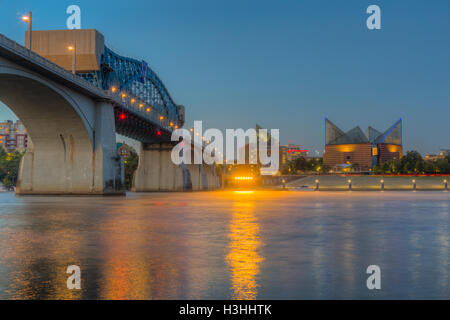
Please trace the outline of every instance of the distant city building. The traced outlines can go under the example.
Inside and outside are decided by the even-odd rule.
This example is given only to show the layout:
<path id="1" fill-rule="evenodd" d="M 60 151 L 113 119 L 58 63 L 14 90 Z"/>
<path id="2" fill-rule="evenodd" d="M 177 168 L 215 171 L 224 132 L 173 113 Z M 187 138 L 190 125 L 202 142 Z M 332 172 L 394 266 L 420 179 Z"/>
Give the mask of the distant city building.
<path id="1" fill-rule="evenodd" d="M 308 150 L 302 150 L 300 146 L 301 145 L 289 144 L 284 146 L 280 146 L 280 163 L 282 166 L 287 164 L 288 162 L 293 161 L 299 158 L 305 158 L 305 160 L 308 156 Z"/>
<path id="2" fill-rule="evenodd" d="M 330 121 L 327 118 L 325 121 L 326 137 L 324 159 L 324 164 L 334 170 L 342 170 L 354 167 L 361 171 L 370 171 L 375 165 L 379 165 L 394 159 L 401 159 L 403 154 L 402 139 L 402 120 L 397 121 L 395 124 L 383 133 L 380 132 L 371 127 L 364 133 L 359 126 L 345 133 Z"/>
<path id="3" fill-rule="evenodd" d="M 443 158 L 443 157 L 439 155 L 427 154 L 426 154 L 424 159 L 427 161 L 435 161 Z"/>
<path id="4" fill-rule="evenodd" d="M 445 157 L 450 155 L 450 150 L 448 149 L 443 149 L 441 150 L 440 151 L 440 156 Z"/>
<path id="5" fill-rule="evenodd" d="M 26 130 L 24 126 L 21 121 L 14 122 L 10 120 L 0 123 L 0 144 L 7 152 L 11 152 L 18 151 L 22 152 L 26 150 L 28 143 L 28 135 Z"/>
<path id="6" fill-rule="evenodd" d="M 287 153 L 288 147 L 286 146 L 280 146 L 279 153 L 280 151 L 280 157 L 279 164 L 280 162 L 280 167 L 282 167 L 286 165 L 288 161 L 287 158 Z"/>
<path id="7" fill-rule="evenodd" d="M 430 161 L 434 161 L 438 160 L 443 159 L 448 156 L 450 155 L 450 150 L 446 149 L 441 149 L 439 155 L 436 155 L 428 154 L 425 156 L 425 160 Z"/>

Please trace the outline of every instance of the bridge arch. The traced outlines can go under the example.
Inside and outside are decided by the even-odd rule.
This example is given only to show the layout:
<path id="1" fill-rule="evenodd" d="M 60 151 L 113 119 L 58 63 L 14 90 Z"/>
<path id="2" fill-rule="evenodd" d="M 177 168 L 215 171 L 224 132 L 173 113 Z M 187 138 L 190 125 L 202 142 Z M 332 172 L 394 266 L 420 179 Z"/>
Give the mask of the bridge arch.
<path id="1" fill-rule="evenodd" d="M 0 66 L 0 100 L 13 111 L 22 122 L 27 130 L 29 138 L 29 146 L 21 164 L 17 189 L 17 194 L 41 194 L 77 193 L 84 194 L 95 191 L 95 157 L 94 148 L 95 108 L 90 106 L 93 111 L 89 112 L 88 106 L 84 106 L 77 102 L 77 97 L 68 92 L 49 81 L 17 68 L 6 66 Z M 95 107 L 94 102 L 90 103 Z"/>
<path id="2" fill-rule="evenodd" d="M 62 111 L 75 111 L 83 123 L 92 140 L 93 137 L 94 124 L 89 115 L 70 93 L 67 92 L 58 86 L 33 74 L 14 67 L 0 66 L 0 82 L 2 85 L 0 88 L 0 101 L 8 98 L 8 94 L 13 98 L 28 98 L 23 95 L 18 97 L 13 94 L 14 90 L 8 90 L 8 83 L 10 83 L 9 87 L 13 86 L 16 91 L 21 86 L 26 88 L 22 90 L 29 96 L 30 83 L 36 82 L 34 87 L 40 84 L 40 89 L 47 89 L 46 91 L 60 96 L 60 98 L 64 99 L 64 105 L 70 105 L 69 110 L 59 110 Z M 12 84 L 16 80 L 23 85 L 18 85 Z M 21 112 L 19 109 L 20 106 L 16 106 L 15 112 Z M 39 90 L 42 94 L 46 94 L 45 90 Z M 24 112 L 23 117 L 20 117 L 22 122 L 24 117 L 26 112 Z"/>

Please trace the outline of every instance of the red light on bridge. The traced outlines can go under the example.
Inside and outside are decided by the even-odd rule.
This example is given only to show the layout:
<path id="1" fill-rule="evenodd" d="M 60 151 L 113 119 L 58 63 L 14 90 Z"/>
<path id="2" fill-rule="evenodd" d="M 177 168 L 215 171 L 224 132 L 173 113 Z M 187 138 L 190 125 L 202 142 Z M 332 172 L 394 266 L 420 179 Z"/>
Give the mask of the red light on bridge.
<path id="1" fill-rule="evenodd" d="M 120 114 L 119 118 L 122 120 L 125 120 L 127 118 L 126 114 L 122 114 L 124 113 Z"/>
<path id="2" fill-rule="evenodd" d="M 156 133 L 159 137 L 160 135 L 161 137 L 162 133 L 161 131 L 157 131 Z"/>

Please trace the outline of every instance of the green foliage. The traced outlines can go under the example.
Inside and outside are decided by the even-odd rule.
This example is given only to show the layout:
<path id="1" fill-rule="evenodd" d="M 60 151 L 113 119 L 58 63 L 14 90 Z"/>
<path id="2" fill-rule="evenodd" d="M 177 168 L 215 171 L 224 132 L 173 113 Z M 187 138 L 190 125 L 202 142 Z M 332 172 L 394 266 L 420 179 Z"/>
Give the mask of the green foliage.
<path id="1" fill-rule="evenodd" d="M 436 163 L 436 168 L 438 171 L 438 173 L 450 173 L 450 155 L 442 159 L 438 160 Z"/>
<path id="2" fill-rule="evenodd" d="M 10 188 L 16 186 L 18 174 L 21 158 L 23 157 L 23 153 L 17 152 L 12 153 L 8 154 L 1 146 L 0 149 L 0 180 L 6 188 Z"/>
<path id="3" fill-rule="evenodd" d="M 412 174 L 413 174 L 423 173 L 425 167 L 425 163 L 421 155 L 416 151 L 408 151 L 406 155 L 400 160 L 400 164 L 399 165 L 401 173 Z"/>
<path id="4" fill-rule="evenodd" d="M 400 173 L 400 163 L 396 160 L 390 160 L 381 165 L 376 165 L 373 169 L 373 170 L 375 173 L 384 174 L 396 174 Z"/>
<path id="5" fill-rule="evenodd" d="M 427 160 L 429 161 L 424 160 L 420 154 L 416 151 L 409 151 L 400 161 L 396 160 L 392 160 L 387 162 L 382 165 L 378 165 L 374 167 L 374 172 L 381 174 L 449 174 L 450 172 L 450 156 L 435 161 Z"/>
<path id="6" fill-rule="evenodd" d="M 329 172 L 330 168 L 323 165 L 323 158 L 316 158 L 308 159 L 301 157 L 287 163 L 281 170 L 282 174 L 293 174 L 311 172 Z"/>
<path id="7" fill-rule="evenodd" d="M 139 161 L 139 157 L 137 153 L 131 148 L 130 149 L 130 156 L 124 161 L 125 169 L 125 183 L 127 190 L 131 190 L 133 181 L 134 175 L 137 169 Z"/>
<path id="8" fill-rule="evenodd" d="M 0 146 L 0 159 L 4 159 L 2 158 L 6 157 L 7 153 L 6 152 L 2 146 Z"/>

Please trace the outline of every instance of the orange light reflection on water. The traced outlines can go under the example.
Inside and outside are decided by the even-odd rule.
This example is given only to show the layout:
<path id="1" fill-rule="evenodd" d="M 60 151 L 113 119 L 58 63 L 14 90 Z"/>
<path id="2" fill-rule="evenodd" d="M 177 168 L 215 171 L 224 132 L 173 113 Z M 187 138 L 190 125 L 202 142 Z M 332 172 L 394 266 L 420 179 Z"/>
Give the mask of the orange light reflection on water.
<path id="1" fill-rule="evenodd" d="M 229 248 L 229 252 L 226 259 L 231 269 L 231 282 L 232 298 L 238 300 L 253 300 L 257 299 L 258 289 L 257 277 L 260 272 L 260 265 L 263 260 L 259 253 L 261 242 L 259 234 L 260 230 L 258 222 L 255 213 L 255 205 L 254 201 L 242 201 L 237 199 L 233 206 L 233 210 L 232 219 L 230 225 L 230 232 L 229 237 L 230 241 Z M 233 193 L 238 193 L 238 190 Z"/>

